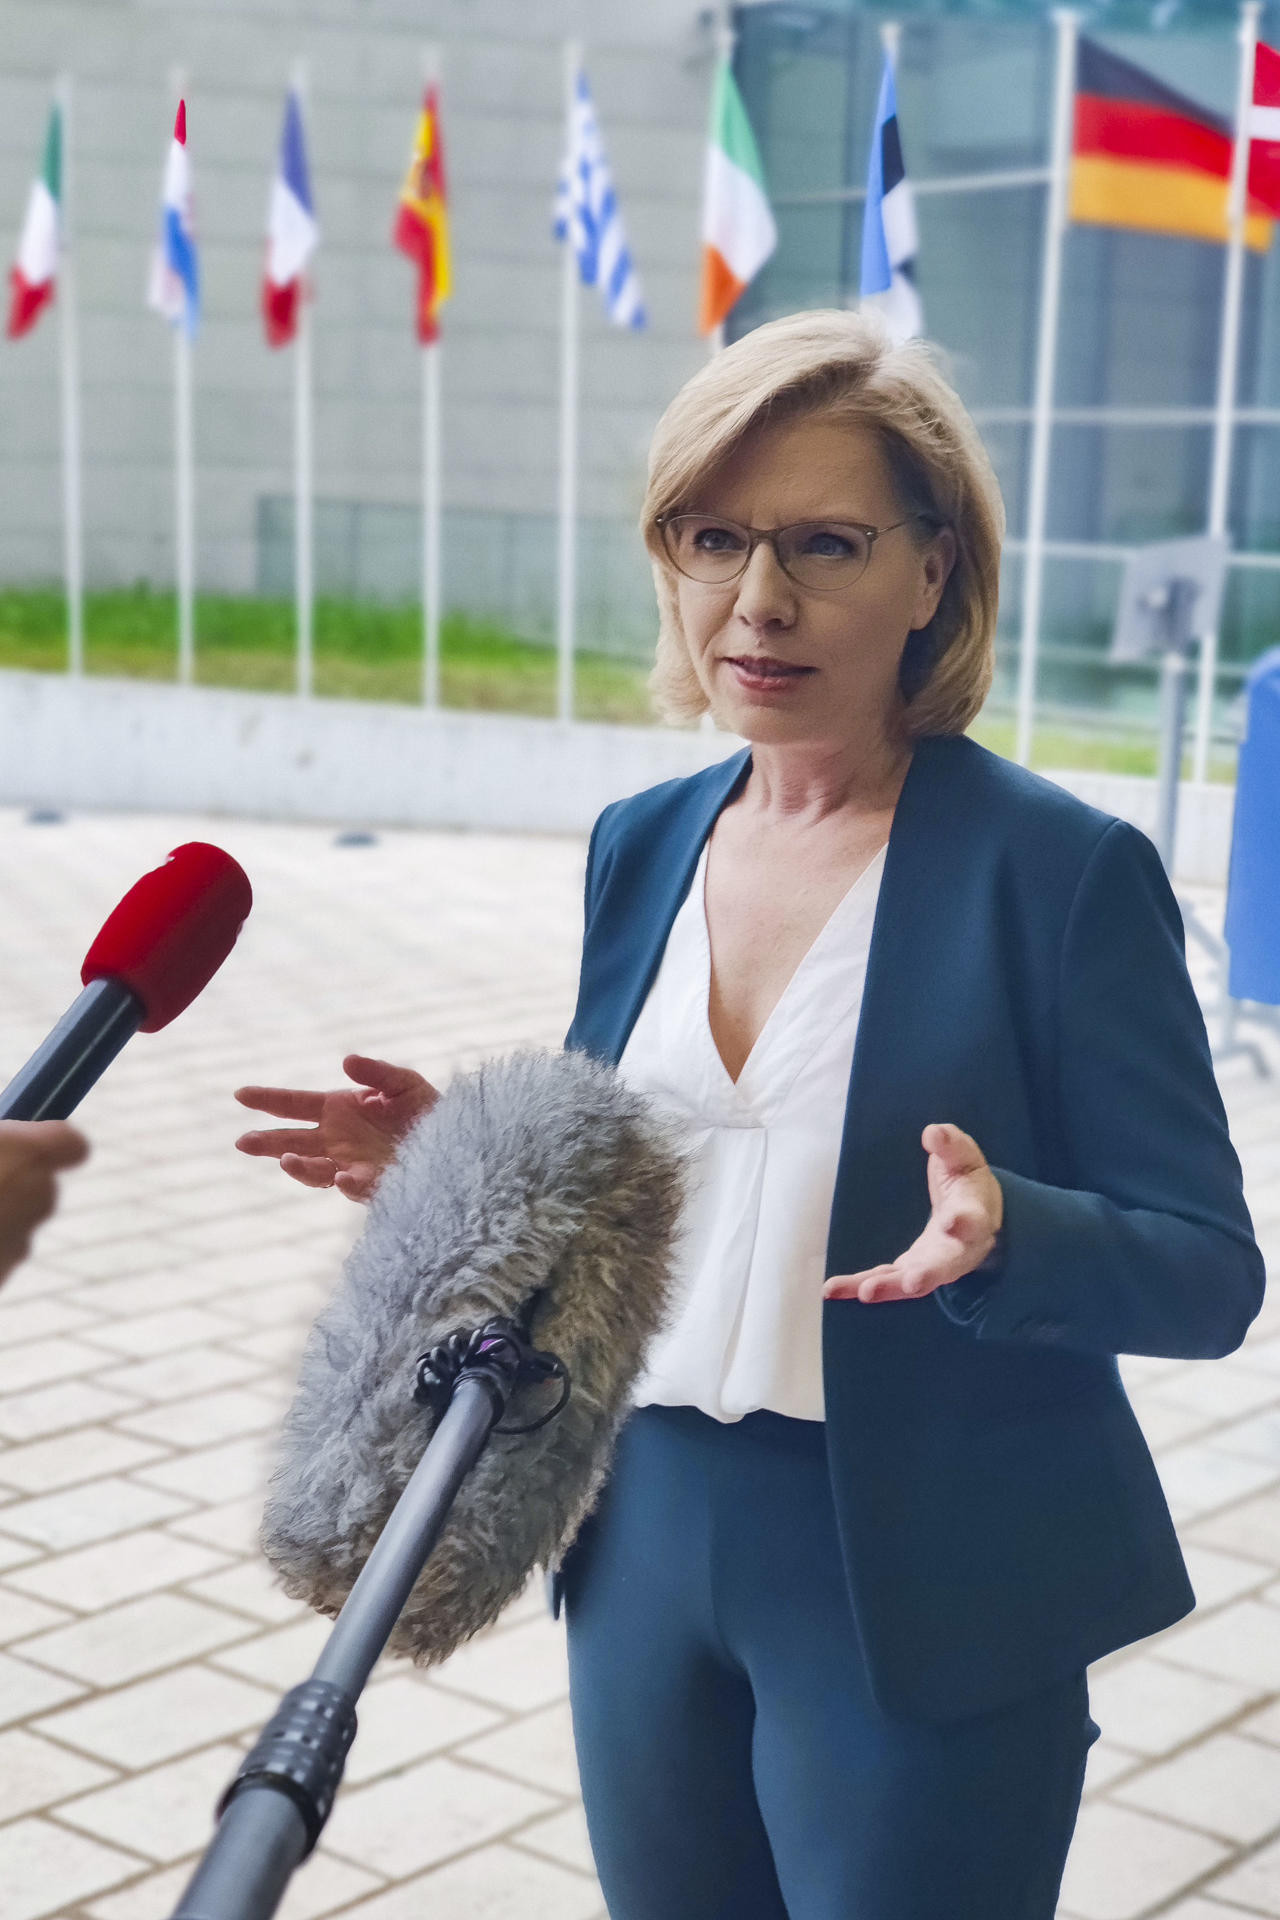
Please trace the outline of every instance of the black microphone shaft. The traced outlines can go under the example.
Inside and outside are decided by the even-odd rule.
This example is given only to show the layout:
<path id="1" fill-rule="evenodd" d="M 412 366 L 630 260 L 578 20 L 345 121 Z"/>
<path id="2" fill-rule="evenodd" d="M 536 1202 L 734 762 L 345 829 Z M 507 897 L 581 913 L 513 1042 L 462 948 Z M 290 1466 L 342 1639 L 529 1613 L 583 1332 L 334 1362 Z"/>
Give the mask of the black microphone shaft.
<path id="1" fill-rule="evenodd" d="M 91 982 L 16 1076 L 0 1092 L 0 1119 L 34 1120 L 67 1119 L 146 1018 L 144 1005 L 123 982 L 107 978 Z"/>
<path id="2" fill-rule="evenodd" d="M 303 1770 L 292 1756 L 305 1743 L 308 1761 L 328 1775 L 313 1823 L 322 1828 L 355 1726 L 354 1706 L 445 1523 L 452 1501 L 502 1413 L 502 1402 L 487 1384 L 462 1376 L 430 1442 L 352 1588 L 309 1680 L 286 1697 L 284 1739 L 272 1745 L 270 1728 L 233 1783 L 213 1837 L 171 1920 L 272 1920 L 291 1875 L 314 1843 L 298 1805 L 280 1774 Z M 319 1686 L 332 1693 L 340 1711 L 307 1719 L 304 1700 L 291 1727 L 288 1706 Z M 293 1787 L 310 1790 L 299 1777 Z"/>

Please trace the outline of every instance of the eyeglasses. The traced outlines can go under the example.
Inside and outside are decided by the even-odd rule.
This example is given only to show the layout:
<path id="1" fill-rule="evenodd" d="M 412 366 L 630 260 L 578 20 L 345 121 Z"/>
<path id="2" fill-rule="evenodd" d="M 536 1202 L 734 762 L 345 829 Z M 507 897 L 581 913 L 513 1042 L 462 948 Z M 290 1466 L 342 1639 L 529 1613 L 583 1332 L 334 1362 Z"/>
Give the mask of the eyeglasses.
<path id="1" fill-rule="evenodd" d="M 726 585 L 743 576 L 758 543 L 769 543 L 781 568 L 794 583 L 809 591 L 838 591 L 856 583 L 870 563 L 875 541 L 884 534 L 917 521 L 929 521 L 928 515 L 916 513 L 886 527 L 831 521 L 806 522 L 771 530 L 758 530 L 706 514 L 684 513 L 658 516 L 663 543 L 672 564 L 685 576 L 702 584 Z"/>

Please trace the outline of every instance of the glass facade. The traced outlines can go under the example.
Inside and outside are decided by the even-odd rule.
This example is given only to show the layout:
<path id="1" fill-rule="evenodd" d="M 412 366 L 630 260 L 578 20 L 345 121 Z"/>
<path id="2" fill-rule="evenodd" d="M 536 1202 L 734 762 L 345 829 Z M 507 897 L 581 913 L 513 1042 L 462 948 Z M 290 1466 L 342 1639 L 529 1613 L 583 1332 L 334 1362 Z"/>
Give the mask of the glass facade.
<path id="1" fill-rule="evenodd" d="M 732 334 L 799 307 L 857 303 L 864 174 L 881 66 L 881 20 L 902 23 L 897 83 L 900 129 L 921 232 L 917 270 L 929 334 L 948 352 L 952 376 L 983 430 L 1005 493 L 1009 530 L 994 706 L 1010 704 L 1017 667 L 1020 583 L 1048 171 L 1055 36 L 1047 9 L 1020 4 L 903 5 L 883 14 L 829 0 L 825 5 L 758 4 L 737 9 L 735 67 L 758 137 L 780 233 L 778 251 L 733 312 Z M 1155 713 L 1155 670 L 1111 668 L 1105 661 L 1124 550 L 1137 543 L 1203 530 L 1207 518 L 1225 248 L 1182 238 L 1072 224 L 1066 233 L 1051 452 L 1039 689 L 1042 714 L 1092 715 L 1098 726 L 1151 726 Z M 1280 239 L 1263 255 L 1247 254 L 1229 516 L 1234 551 L 1220 644 L 1216 731 L 1231 736 L 1233 702 L 1248 663 L 1280 636 Z M 1234 114 L 1238 56 L 1235 0 L 1158 0 L 1083 9 L 1081 30 L 1227 119 Z M 1266 9 L 1261 37 L 1280 43 L 1280 8 Z"/>

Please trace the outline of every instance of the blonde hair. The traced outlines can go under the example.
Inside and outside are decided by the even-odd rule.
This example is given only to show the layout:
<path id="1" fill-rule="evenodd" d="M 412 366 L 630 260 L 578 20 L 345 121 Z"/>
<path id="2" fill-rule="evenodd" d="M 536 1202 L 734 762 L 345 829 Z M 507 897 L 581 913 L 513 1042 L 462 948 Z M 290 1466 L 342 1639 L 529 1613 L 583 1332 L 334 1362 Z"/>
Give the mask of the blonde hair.
<path id="1" fill-rule="evenodd" d="M 924 341 L 895 344 L 876 315 L 836 310 L 805 311 L 759 326 L 713 358 L 685 384 L 665 411 L 653 436 L 641 530 L 652 559 L 660 616 L 656 663 L 648 683 L 663 716 L 672 721 L 693 720 L 708 708 L 679 618 L 675 573 L 662 541 L 659 517 L 691 505 L 700 487 L 755 426 L 811 415 L 872 429 L 879 436 L 903 510 L 921 516 L 926 539 L 944 525 L 954 530 L 956 559 L 931 622 L 907 637 L 899 673 L 909 735 L 962 733 L 982 706 L 992 681 L 1004 512 L 998 482 L 974 424 Z"/>

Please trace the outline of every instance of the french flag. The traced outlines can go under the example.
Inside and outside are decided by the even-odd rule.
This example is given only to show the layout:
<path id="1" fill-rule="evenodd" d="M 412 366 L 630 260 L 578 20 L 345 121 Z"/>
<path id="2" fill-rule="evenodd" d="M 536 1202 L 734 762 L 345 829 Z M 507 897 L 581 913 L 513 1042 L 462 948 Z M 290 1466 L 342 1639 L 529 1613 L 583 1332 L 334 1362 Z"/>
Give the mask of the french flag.
<path id="1" fill-rule="evenodd" d="M 174 325 L 182 324 L 189 338 L 195 335 L 199 311 L 199 282 L 194 230 L 190 168 L 187 147 L 185 102 L 180 100 L 165 169 L 161 206 L 160 238 L 153 254 L 147 304 Z"/>
<path id="2" fill-rule="evenodd" d="M 301 301 L 305 294 L 305 267 L 318 242 L 319 230 L 315 217 L 306 155 L 300 99 L 296 88 L 287 95 L 277 169 L 271 188 L 268 217 L 267 257 L 262 292 L 262 306 L 267 342 L 272 347 L 284 346 L 296 336 Z"/>

